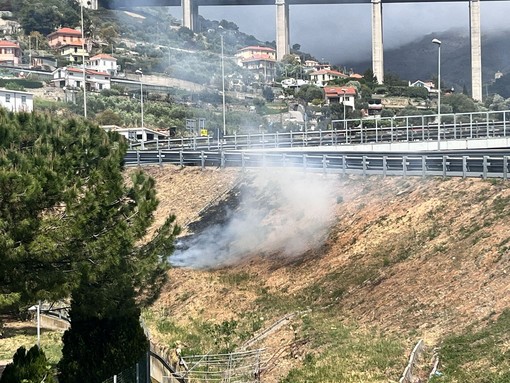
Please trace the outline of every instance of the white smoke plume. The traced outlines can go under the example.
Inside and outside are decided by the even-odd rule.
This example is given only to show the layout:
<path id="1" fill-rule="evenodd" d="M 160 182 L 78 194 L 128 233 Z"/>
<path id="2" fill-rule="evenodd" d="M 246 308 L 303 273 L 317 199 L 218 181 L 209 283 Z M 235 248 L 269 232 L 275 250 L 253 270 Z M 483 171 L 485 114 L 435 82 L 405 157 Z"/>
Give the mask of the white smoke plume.
<path id="1" fill-rule="evenodd" d="M 275 255 L 289 257 L 296 257 L 311 249 L 315 248 L 323 243 L 333 222 L 336 196 L 331 176 L 312 174 L 281 172 L 264 172 L 256 174 L 246 187 L 242 188 L 239 206 L 230 209 L 225 224 L 215 224 L 196 234 L 187 243 L 187 249 L 177 249 L 170 259 L 171 264 L 175 266 L 199 268 L 214 268 L 234 264 L 250 257 Z"/>

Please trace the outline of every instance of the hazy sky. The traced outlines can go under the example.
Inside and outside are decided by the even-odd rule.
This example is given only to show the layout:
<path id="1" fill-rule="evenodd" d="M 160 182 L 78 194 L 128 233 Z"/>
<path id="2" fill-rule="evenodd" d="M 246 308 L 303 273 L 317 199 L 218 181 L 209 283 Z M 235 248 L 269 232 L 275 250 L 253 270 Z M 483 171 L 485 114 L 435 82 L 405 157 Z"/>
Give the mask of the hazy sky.
<path id="1" fill-rule="evenodd" d="M 371 58 L 371 4 L 356 4 L 354 5 L 296 5 L 290 7 L 290 22 L 291 44 L 299 43 L 303 51 L 308 52 L 316 57 L 337 64 L 347 61 Z M 391 48 L 413 41 L 416 37 L 436 32 L 439 39 L 442 31 L 461 28 L 468 32 L 469 22 L 469 6 L 467 2 L 449 3 L 383 4 L 384 48 Z M 261 41 L 275 41 L 275 6 L 219 6 L 217 7 L 200 7 L 199 12 L 203 17 L 213 20 L 227 19 L 236 23 L 242 32 L 253 35 Z M 481 14 L 482 34 L 494 29 L 508 29 L 508 19 L 510 12 L 510 2 L 503 1 L 481 2 Z M 170 12 L 177 18 L 182 18 L 180 8 L 171 8 Z"/>

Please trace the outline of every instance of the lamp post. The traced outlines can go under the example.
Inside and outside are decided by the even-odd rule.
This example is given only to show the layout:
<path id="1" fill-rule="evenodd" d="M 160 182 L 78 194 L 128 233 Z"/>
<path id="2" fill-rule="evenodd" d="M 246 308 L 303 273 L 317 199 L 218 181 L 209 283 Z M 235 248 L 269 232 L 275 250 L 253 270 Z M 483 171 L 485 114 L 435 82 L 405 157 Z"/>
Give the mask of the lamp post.
<path id="1" fill-rule="evenodd" d="M 225 81 L 224 60 L 224 41 L 223 34 L 220 35 L 221 41 L 221 58 L 222 80 L 222 102 L 223 124 L 223 136 L 226 136 L 226 115 L 225 94 Z"/>
<path id="2" fill-rule="evenodd" d="M 83 99 L 84 113 L 84 117 L 87 118 L 87 106 L 86 85 L 86 77 L 85 56 L 85 51 L 84 18 L 84 9 L 83 2 L 81 2 L 81 27 L 82 49 L 82 57 L 83 79 Z"/>
<path id="3" fill-rule="evenodd" d="M 437 45 L 438 47 L 438 100 L 437 104 L 438 126 L 438 149 L 440 149 L 440 137 L 441 115 L 441 41 L 437 39 L 432 39 L 432 43 Z"/>
<path id="4" fill-rule="evenodd" d="M 346 89 L 344 88 L 342 88 L 343 96 L 342 101 L 343 107 L 343 111 L 344 127 L 344 131 L 346 128 L 346 108 L 345 101 Z"/>
<path id="5" fill-rule="evenodd" d="M 141 124 L 142 130 L 144 127 L 144 111 L 143 92 L 143 72 L 140 67 L 139 69 L 134 72 L 139 75 L 140 75 L 140 88 L 141 106 Z"/>

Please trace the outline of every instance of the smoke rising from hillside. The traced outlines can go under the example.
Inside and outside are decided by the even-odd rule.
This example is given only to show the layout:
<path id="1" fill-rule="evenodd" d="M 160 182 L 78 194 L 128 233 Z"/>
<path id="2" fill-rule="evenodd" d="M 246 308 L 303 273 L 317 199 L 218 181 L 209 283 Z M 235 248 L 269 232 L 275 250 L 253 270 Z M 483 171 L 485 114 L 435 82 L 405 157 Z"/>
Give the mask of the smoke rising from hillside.
<path id="1" fill-rule="evenodd" d="M 254 255 L 269 255 L 278 253 L 278 256 L 293 257 L 301 255 L 306 251 L 322 244 L 332 223 L 335 200 L 335 196 L 331 181 L 320 175 L 276 172 L 270 173 L 258 173 L 250 183 L 241 189 L 240 202 L 238 207 L 234 207 L 228 211 L 228 218 L 224 224 L 214 224 L 193 236 L 187 244 L 188 249 L 178 249 L 170 258 L 171 264 L 175 266 L 202 268 L 213 268 L 232 264 Z"/>

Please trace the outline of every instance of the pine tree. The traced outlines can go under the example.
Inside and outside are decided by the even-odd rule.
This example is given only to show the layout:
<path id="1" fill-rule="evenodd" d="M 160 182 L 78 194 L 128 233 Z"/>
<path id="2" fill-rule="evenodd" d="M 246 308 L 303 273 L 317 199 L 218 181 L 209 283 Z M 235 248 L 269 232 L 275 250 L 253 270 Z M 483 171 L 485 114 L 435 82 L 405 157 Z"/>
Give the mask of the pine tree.
<path id="1" fill-rule="evenodd" d="M 35 114 L 11 114 L 0 110 L 0 263 L 0 293 L 20 292 L 25 300 L 43 299 L 67 297 L 82 279 L 93 281 L 109 268 L 119 265 L 122 258 L 126 261 L 126 272 L 130 273 L 135 286 L 143 291 L 154 291 L 154 284 L 161 281 L 168 265 L 166 258 L 159 255 L 171 253 L 174 235 L 179 231 L 173 223 L 175 217 L 170 217 L 152 240 L 143 245 L 138 245 L 152 221 L 157 202 L 154 181 L 141 172 L 134 172 L 129 182 L 125 182 L 122 163 L 127 146 L 125 140 L 116 133 L 108 133 L 88 122 L 77 120 L 58 120 Z"/>
<path id="2" fill-rule="evenodd" d="M 59 383 L 79 383 L 83 382 L 100 383 L 113 375 L 133 366 L 143 358 L 149 347 L 147 339 L 139 321 L 140 311 L 135 303 L 135 293 L 127 274 L 121 269 L 125 266 L 110 269 L 94 282 L 83 281 L 73 293 L 70 315 L 71 321 L 71 328 L 65 332 L 63 339 L 63 356 L 58 366 L 59 372 Z"/>

